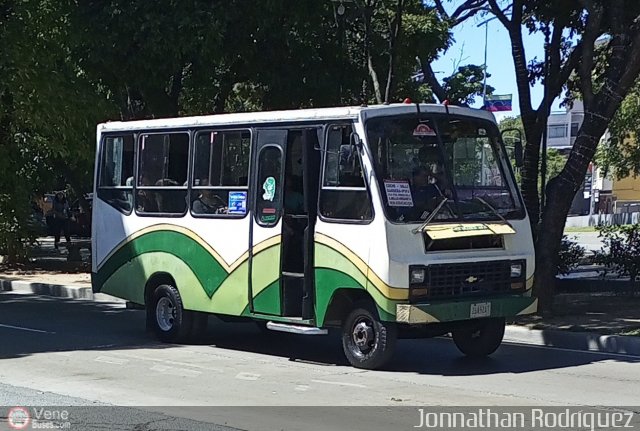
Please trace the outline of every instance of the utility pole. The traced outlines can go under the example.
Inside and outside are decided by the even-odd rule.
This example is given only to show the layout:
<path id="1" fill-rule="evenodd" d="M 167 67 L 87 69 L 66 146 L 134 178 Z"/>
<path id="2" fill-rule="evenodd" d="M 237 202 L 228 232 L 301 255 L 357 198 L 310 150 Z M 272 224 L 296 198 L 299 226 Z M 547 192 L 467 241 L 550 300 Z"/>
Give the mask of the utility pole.
<path id="1" fill-rule="evenodd" d="M 542 139 L 541 148 L 541 159 L 540 172 L 541 180 L 540 203 L 540 218 L 542 217 L 545 206 L 546 198 L 546 188 L 547 166 L 547 148 L 548 144 L 547 140 L 548 136 L 548 114 L 543 121 Z M 548 75 L 549 69 L 548 65 L 549 59 L 549 30 L 545 31 L 545 51 L 544 74 L 545 87 L 544 91 L 545 95 L 547 91 L 546 87 L 548 84 Z"/>
<path id="2" fill-rule="evenodd" d="M 485 42 L 484 51 L 483 74 L 483 83 L 482 104 L 484 107 L 486 100 L 486 91 L 487 69 L 487 60 L 488 38 L 488 24 L 489 20 L 484 21 L 485 31 Z"/>
<path id="3" fill-rule="evenodd" d="M 483 81 L 482 102 L 482 106 L 484 106 L 486 101 L 486 97 L 487 65 L 488 41 L 488 23 L 497 17 L 492 17 L 478 24 L 477 27 L 478 28 L 484 25 L 485 29 L 485 42 L 484 51 L 483 74 Z"/>

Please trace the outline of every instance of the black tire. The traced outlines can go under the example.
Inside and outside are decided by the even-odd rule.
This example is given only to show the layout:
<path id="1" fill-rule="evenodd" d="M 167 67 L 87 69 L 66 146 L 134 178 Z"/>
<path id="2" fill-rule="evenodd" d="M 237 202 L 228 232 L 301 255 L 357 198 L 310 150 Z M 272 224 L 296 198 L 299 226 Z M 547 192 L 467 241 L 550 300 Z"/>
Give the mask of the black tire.
<path id="1" fill-rule="evenodd" d="M 185 310 L 179 293 L 176 287 L 165 284 L 159 286 L 153 291 L 152 300 L 147 311 L 149 316 L 148 324 L 150 323 L 154 333 L 161 341 L 171 343 L 180 343 L 188 341 L 190 337 L 193 324 L 193 314 Z"/>
<path id="2" fill-rule="evenodd" d="M 380 321 L 378 314 L 374 307 L 368 304 L 356 304 L 354 308 L 343 323 L 342 332 L 342 343 L 344 352 L 350 364 L 356 368 L 369 369 L 376 369 L 382 367 L 392 356 L 397 339 L 397 329 L 394 323 Z"/>
<path id="3" fill-rule="evenodd" d="M 485 357 L 495 352 L 502 342 L 505 330 L 505 318 L 492 318 L 479 320 L 468 325 L 452 331 L 452 338 L 458 349 L 467 356 L 472 357 Z"/>

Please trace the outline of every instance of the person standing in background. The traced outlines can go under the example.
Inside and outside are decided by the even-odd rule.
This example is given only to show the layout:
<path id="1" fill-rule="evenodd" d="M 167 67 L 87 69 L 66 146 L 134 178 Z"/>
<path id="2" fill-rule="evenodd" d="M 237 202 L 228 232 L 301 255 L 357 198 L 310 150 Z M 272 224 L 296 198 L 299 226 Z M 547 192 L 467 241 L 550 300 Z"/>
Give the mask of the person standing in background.
<path id="1" fill-rule="evenodd" d="M 65 238 L 67 247 L 69 245 L 70 241 L 68 221 L 69 223 L 69 213 L 70 209 L 66 196 L 61 192 L 57 192 L 53 200 L 52 208 L 53 216 L 54 246 L 58 250 L 61 233 L 62 232 Z"/>

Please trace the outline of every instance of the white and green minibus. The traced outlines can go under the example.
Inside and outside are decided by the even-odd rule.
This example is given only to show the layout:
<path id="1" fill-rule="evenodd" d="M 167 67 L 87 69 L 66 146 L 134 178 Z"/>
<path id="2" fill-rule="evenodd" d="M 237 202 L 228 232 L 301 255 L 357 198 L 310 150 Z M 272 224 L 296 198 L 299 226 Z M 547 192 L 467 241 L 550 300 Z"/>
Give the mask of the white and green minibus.
<path id="1" fill-rule="evenodd" d="M 490 355 L 502 342 L 506 318 L 536 312 L 537 301 L 531 294 L 534 266 L 534 251 L 529 221 L 492 113 L 463 107 L 410 103 L 381 106 L 332 108 L 232 114 L 108 123 L 97 126 L 97 150 L 92 231 L 92 281 L 94 291 L 117 296 L 146 309 L 148 326 L 165 342 L 186 342 L 205 331 L 210 313 L 227 320 L 252 319 L 270 330 L 312 335 L 326 334 L 331 327 L 340 329 L 344 353 L 354 367 L 379 368 L 390 358 L 397 338 L 437 336 L 450 333 L 457 347 L 468 356 Z"/>

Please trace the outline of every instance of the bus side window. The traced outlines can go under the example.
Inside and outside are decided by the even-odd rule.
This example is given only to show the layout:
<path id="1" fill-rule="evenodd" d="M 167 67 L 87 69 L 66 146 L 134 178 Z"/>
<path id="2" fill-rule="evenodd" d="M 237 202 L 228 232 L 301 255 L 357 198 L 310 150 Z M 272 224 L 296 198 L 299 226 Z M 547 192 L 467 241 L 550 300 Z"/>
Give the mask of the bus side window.
<path id="1" fill-rule="evenodd" d="M 373 213 L 371 203 L 364 179 L 359 156 L 352 148 L 350 144 L 351 126 L 341 125 L 329 127 L 324 156 L 324 165 L 323 182 L 320 197 L 320 212 L 323 217 L 333 219 L 366 221 L 372 219 Z"/>
<path id="2" fill-rule="evenodd" d="M 132 134 L 115 136 L 107 136 L 102 140 L 102 144 L 100 168 L 97 191 L 98 197 L 112 206 L 119 211 L 129 215 L 133 207 L 133 176 L 134 154 L 134 139 Z"/>
<path id="3" fill-rule="evenodd" d="M 213 131 L 198 131 L 195 138 L 191 201 L 191 211 L 193 215 L 212 217 L 244 217 L 247 213 L 248 177 L 250 154 L 251 132 L 247 130 Z"/>
<path id="4" fill-rule="evenodd" d="M 141 136 L 140 143 L 137 191 L 136 196 L 136 210 L 141 213 L 153 213 L 179 215 L 186 213 L 188 156 L 189 152 L 189 135 L 185 133 L 160 133 L 158 134 L 145 134 Z"/>

